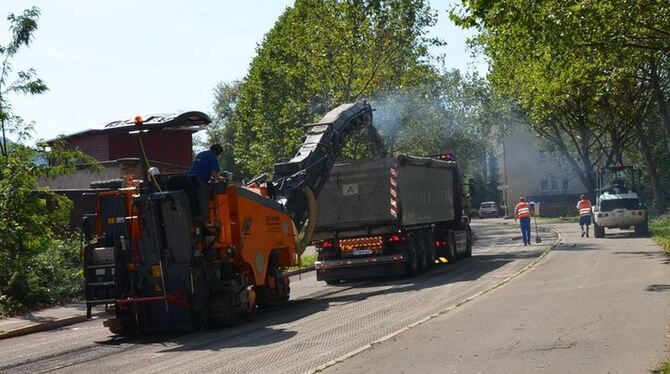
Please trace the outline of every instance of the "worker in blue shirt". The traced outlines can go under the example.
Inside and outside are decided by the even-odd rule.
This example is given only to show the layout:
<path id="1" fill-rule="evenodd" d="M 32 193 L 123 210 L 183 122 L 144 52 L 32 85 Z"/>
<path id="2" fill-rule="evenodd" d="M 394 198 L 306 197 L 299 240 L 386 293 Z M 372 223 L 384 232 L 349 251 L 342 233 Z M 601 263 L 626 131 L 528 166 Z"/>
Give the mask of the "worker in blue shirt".
<path id="1" fill-rule="evenodd" d="M 199 153 L 196 155 L 191 168 L 188 172 L 188 176 L 197 176 L 202 183 L 208 183 L 210 180 L 217 181 L 221 180 L 220 169 L 218 158 L 224 150 L 220 144 L 213 144 L 210 149 Z"/>

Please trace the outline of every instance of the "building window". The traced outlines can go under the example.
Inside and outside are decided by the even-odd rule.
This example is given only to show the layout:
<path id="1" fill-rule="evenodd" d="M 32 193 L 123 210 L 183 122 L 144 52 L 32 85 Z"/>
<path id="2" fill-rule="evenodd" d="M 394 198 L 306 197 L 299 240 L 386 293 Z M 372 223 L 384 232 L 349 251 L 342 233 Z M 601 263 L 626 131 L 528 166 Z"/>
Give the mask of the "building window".
<path id="1" fill-rule="evenodd" d="M 540 188 L 541 192 L 547 192 L 549 189 L 549 181 L 546 179 L 542 179 L 540 182 Z"/>
<path id="2" fill-rule="evenodd" d="M 552 179 L 551 182 L 551 190 L 553 191 L 557 191 L 558 189 L 558 181 L 556 179 Z"/>

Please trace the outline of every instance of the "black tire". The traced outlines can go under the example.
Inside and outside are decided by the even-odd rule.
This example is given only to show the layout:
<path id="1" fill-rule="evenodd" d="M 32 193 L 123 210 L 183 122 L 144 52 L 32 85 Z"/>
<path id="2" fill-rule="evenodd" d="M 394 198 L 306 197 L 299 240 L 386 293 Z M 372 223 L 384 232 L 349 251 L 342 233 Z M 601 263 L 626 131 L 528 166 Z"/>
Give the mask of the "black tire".
<path id="1" fill-rule="evenodd" d="M 431 230 L 425 231 L 423 236 L 425 255 L 425 269 L 431 269 L 435 264 L 435 255 L 434 236 Z"/>
<path id="2" fill-rule="evenodd" d="M 423 273 L 426 269 L 426 250 L 423 236 L 424 236 L 422 232 L 417 232 L 412 236 L 412 240 L 416 249 L 416 253 L 418 273 Z"/>
<path id="3" fill-rule="evenodd" d="M 641 224 L 637 225 L 635 225 L 634 230 L 635 228 L 635 233 L 639 236 L 643 237 L 647 237 L 649 233 L 648 226 L 648 222 L 646 219 L 645 222 Z"/>
<path id="4" fill-rule="evenodd" d="M 594 223 L 593 228 L 595 238 L 604 238 L 605 236 L 605 228 Z"/>
<path id="5" fill-rule="evenodd" d="M 414 241 L 411 237 L 405 250 L 405 255 L 406 259 L 405 266 L 405 274 L 410 277 L 415 276 L 418 272 L 417 249 Z"/>
<path id="6" fill-rule="evenodd" d="M 466 251 L 464 255 L 465 258 L 468 258 L 472 256 L 472 250 L 473 242 L 472 233 L 469 227 L 466 230 Z"/>
<path id="7" fill-rule="evenodd" d="M 449 247 L 447 256 L 449 263 L 453 263 L 457 261 L 458 259 L 458 254 L 456 244 L 456 239 L 455 235 L 451 230 L 449 233 Z"/>

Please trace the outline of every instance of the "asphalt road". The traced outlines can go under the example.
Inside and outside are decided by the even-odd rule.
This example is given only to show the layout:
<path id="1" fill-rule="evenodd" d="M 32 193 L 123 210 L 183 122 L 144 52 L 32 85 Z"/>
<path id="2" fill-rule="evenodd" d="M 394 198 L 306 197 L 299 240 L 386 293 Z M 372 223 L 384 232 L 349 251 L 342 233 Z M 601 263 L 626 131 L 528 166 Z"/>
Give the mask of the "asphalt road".
<path id="1" fill-rule="evenodd" d="M 491 299 L 503 289 L 515 289 L 516 279 L 491 292 L 487 292 L 516 275 L 539 257 L 553 240 L 551 233 L 544 233 L 544 244 L 524 247 L 511 238 L 517 235 L 515 227 L 495 220 L 475 222 L 474 229 L 477 240 L 472 258 L 439 267 L 429 273 L 411 279 L 395 278 L 328 286 L 316 281 L 313 274 L 304 274 L 292 280 L 292 300 L 288 305 L 259 313 L 251 321 L 235 327 L 183 334 L 159 335 L 128 339 L 112 336 L 98 319 L 56 330 L 0 341 L 0 372 L 25 373 L 57 372 L 80 373 L 137 372 L 148 373 L 160 372 L 191 373 L 214 372 L 237 373 L 300 373 L 312 371 L 381 340 L 387 339 L 427 318 L 448 310 L 447 318 L 462 314 L 461 309 L 473 312 L 479 299 Z M 509 330 L 492 329 L 487 336 L 491 341 L 510 340 Z M 351 359 L 353 371 L 374 371 L 366 366 L 359 370 L 364 353 Z M 495 318 L 490 321 L 473 322 L 472 328 L 495 325 Z M 468 335 L 468 326 L 457 327 L 461 338 Z M 433 322 L 428 322 L 398 336 L 405 336 Z M 341 363 L 332 367 L 340 372 L 349 372 Z M 398 370 L 381 370 L 382 363 L 374 363 L 379 372 L 393 372 Z M 424 346 L 429 342 L 417 338 L 415 345 Z M 462 303 L 475 295 L 482 295 L 469 302 Z M 660 291 L 651 294 L 664 296 L 667 292 Z M 442 362 L 443 358 L 433 356 L 433 361 Z M 482 347 L 482 342 L 472 342 L 475 347 Z M 388 342 L 374 346 L 386 346 Z"/>
<path id="2" fill-rule="evenodd" d="M 668 348 L 670 311 L 670 257 L 649 239 L 637 238 L 625 231 L 611 230 L 605 239 L 579 238 L 576 224 L 558 225 L 564 236 L 563 245 L 558 246 L 530 270 L 505 285 L 465 305 L 329 368 L 324 373 L 622 373 L 650 373 L 660 361 L 670 356 Z"/>

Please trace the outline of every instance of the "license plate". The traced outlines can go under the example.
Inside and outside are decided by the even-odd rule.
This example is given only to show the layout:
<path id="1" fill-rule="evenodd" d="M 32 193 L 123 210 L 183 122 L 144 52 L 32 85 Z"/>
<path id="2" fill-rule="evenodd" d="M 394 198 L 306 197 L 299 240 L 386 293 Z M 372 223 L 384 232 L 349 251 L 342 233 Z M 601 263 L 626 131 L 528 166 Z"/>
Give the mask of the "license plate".
<path id="1" fill-rule="evenodd" d="M 358 250 L 354 250 L 350 253 L 355 256 L 365 255 L 369 255 L 373 253 L 373 251 L 369 249 L 356 249 Z"/>
<path id="2" fill-rule="evenodd" d="M 98 275 L 105 275 L 105 269 L 95 269 L 95 274 Z"/>

